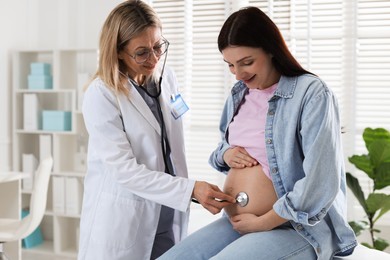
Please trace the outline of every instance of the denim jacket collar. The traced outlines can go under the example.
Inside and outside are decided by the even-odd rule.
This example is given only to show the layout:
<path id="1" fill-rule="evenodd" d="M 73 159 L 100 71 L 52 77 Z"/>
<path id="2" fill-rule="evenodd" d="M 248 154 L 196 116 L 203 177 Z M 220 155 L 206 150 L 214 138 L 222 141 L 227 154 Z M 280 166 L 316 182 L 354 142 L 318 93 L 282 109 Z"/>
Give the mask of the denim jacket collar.
<path id="1" fill-rule="evenodd" d="M 278 96 L 282 98 L 286 98 L 288 99 L 293 97 L 295 89 L 296 89 L 298 77 L 290 77 L 284 76 L 282 75 L 279 81 L 278 86 L 274 94 L 276 96 Z M 233 87 L 231 91 L 231 92 L 233 96 L 246 94 L 248 90 L 247 88 L 246 91 L 242 90 L 248 87 L 246 85 L 246 84 L 241 81 L 238 81 Z"/>

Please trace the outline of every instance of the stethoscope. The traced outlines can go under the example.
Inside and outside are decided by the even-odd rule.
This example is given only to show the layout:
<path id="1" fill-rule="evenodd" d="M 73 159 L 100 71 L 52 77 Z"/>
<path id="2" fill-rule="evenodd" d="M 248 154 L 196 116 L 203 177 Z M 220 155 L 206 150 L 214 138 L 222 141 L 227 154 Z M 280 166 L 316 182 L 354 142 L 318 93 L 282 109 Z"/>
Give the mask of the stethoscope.
<path id="1" fill-rule="evenodd" d="M 244 207 L 248 204 L 249 200 L 249 197 L 247 193 L 242 191 L 238 193 L 235 198 L 236 202 L 239 206 Z M 193 198 L 192 197 L 192 202 L 194 202 L 198 204 L 200 204 L 199 201 Z M 220 202 L 224 202 L 224 200 L 220 200 Z"/>
<path id="2" fill-rule="evenodd" d="M 235 200 L 236 198 L 236 202 L 239 206 L 244 207 L 248 204 L 249 200 L 249 197 L 247 193 L 242 191 L 237 194 Z"/>
<path id="3" fill-rule="evenodd" d="M 157 93 L 150 93 L 147 89 L 147 87 L 143 87 L 139 88 L 142 89 L 147 95 L 155 100 L 156 100 L 157 107 L 157 111 L 161 121 L 160 126 L 161 138 L 160 143 L 161 141 L 161 148 L 163 156 L 165 168 L 165 172 L 172 175 L 174 174 L 170 169 L 168 166 L 169 165 L 167 156 L 167 152 L 170 151 L 170 147 L 165 125 L 164 119 L 160 102 L 159 98 L 161 94 L 162 89 L 161 87 L 163 75 L 164 70 L 168 53 L 168 49 L 165 55 L 163 65 L 157 87 L 156 92 Z"/>

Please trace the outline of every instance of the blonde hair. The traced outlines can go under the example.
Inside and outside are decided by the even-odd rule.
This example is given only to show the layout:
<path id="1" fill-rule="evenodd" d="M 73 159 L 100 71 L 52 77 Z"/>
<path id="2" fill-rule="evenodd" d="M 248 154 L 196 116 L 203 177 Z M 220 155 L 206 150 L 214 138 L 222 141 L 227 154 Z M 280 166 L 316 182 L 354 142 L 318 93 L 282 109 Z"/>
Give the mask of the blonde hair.
<path id="1" fill-rule="evenodd" d="M 147 4 L 140 0 L 129 0 L 120 4 L 111 11 L 102 28 L 99 44 L 99 66 L 93 78 L 94 79 L 98 77 L 110 88 L 111 88 L 116 92 L 127 94 L 128 93 L 127 82 L 128 80 L 126 70 L 127 72 L 126 66 L 123 61 L 119 57 L 119 53 L 129 42 L 133 38 L 137 36 L 148 28 L 151 27 L 162 28 L 160 20 L 155 11 Z M 153 75 L 146 78 L 146 82 L 158 79 L 157 75 Z"/>

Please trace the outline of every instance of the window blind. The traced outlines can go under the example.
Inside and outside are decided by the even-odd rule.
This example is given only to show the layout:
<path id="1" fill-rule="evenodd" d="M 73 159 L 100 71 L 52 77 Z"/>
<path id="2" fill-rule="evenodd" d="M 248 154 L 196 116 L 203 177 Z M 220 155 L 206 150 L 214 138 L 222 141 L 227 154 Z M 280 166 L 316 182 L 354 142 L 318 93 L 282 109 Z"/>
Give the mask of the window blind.
<path id="1" fill-rule="evenodd" d="M 218 125 L 223 104 L 226 96 L 225 89 L 226 82 L 225 77 L 224 64 L 222 57 L 217 48 L 217 38 L 219 30 L 226 17 L 226 1 L 197 0 L 189 1 L 172 1 L 156 0 L 152 2 L 163 23 L 163 34 L 171 43 L 167 64 L 173 67 L 178 77 L 181 92 L 190 109 L 183 117 L 185 124 L 185 135 L 186 147 L 190 177 L 218 184 L 222 184 L 223 175 L 217 173 L 211 174 L 213 170 L 208 164 L 208 157 L 217 145 L 219 138 Z"/>

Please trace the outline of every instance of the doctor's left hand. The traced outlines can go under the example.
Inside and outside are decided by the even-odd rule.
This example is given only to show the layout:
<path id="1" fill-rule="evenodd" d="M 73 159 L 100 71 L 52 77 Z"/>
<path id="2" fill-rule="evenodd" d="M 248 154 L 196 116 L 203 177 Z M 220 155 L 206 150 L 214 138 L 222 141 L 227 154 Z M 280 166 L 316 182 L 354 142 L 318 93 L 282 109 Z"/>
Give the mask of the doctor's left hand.
<path id="1" fill-rule="evenodd" d="M 220 190 L 218 186 L 202 181 L 196 181 L 195 184 L 192 196 L 194 198 L 206 209 L 213 214 L 219 213 L 224 207 L 236 202 L 235 198 L 231 197 L 231 196 L 224 193 Z"/>

